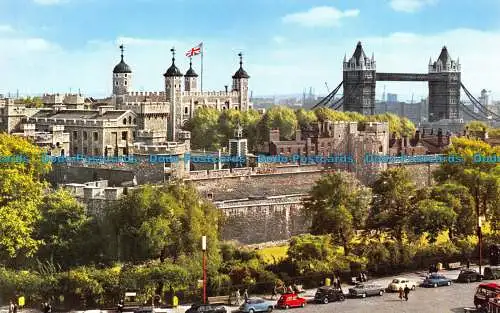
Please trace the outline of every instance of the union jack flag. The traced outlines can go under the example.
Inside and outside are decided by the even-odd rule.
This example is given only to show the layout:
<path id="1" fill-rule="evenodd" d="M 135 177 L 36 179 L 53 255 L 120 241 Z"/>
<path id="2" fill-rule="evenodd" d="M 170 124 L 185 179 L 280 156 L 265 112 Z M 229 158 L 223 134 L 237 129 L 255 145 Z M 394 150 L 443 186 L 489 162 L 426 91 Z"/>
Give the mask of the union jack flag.
<path id="1" fill-rule="evenodd" d="M 187 51 L 186 54 L 187 57 L 191 57 L 202 53 L 203 43 L 200 43 L 200 44 L 193 48 Z"/>

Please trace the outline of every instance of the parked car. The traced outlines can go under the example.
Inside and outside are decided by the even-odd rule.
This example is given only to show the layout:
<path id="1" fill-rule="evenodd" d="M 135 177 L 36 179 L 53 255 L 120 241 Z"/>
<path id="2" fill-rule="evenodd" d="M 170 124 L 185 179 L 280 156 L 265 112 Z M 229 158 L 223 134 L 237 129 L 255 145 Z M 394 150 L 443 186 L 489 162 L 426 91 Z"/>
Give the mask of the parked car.
<path id="1" fill-rule="evenodd" d="M 319 288 L 318 289 L 314 297 L 315 302 L 322 303 L 326 304 L 330 302 L 340 301 L 344 301 L 345 300 L 345 296 L 342 291 L 341 289 L 335 288 L 331 286 L 324 286 Z"/>
<path id="2" fill-rule="evenodd" d="M 490 299 L 498 297 L 500 293 L 500 284 L 496 283 L 484 283 L 479 285 L 476 291 L 474 298 L 474 305 L 478 308 L 487 308 L 489 300 Z"/>
<path id="3" fill-rule="evenodd" d="M 476 271 L 471 269 L 464 269 L 466 270 L 462 270 L 459 275 L 457 281 L 460 282 L 465 282 L 469 283 L 472 281 L 482 281 L 483 277 L 483 276 Z"/>
<path id="4" fill-rule="evenodd" d="M 484 278 L 485 279 L 489 280 L 500 279 L 500 267 L 485 267 L 483 272 Z"/>
<path id="5" fill-rule="evenodd" d="M 274 305 L 273 303 L 260 298 L 252 298 L 243 303 L 239 308 L 239 312 L 244 313 L 265 312 L 272 312 Z"/>
<path id="6" fill-rule="evenodd" d="M 364 298 L 368 296 L 378 295 L 382 296 L 384 294 L 384 290 L 383 286 L 376 284 L 359 284 L 352 288 L 349 288 L 349 295 L 356 297 L 362 297 Z"/>
<path id="7" fill-rule="evenodd" d="M 417 285 L 418 285 L 416 281 L 411 280 L 407 278 L 395 278 L 388 286 L 387 290 L 390 292 L 395 292 L 399 291 L 400 288 L 404 289 L 407 285 L 410 289 L 415 290 Z"/>
<path id="8" fill-rule="evenodd" d="M 432 274 L 429 276 L 423 281 L 422 286 L 425 287 L 431 287 L 446 286 L 450 286 L 452 282 L 452 280 L 442 275 L 436 274 Z"/>
<path id="9" fill-rule="evenodd" d="M 283 294 L 278 301 L 276 307 L 286 309 L 294 307 L 304 307 L 306 303 L 305 299 L 300 297 L 296 294 L 290 293 L 286 294 Z"/>
<path id="10" fill-rule="evenodd" d="M 184 313 L 195 313 L 199 312 L 210 313 L 227 313 L 227 312 L 224 306 L 217 304 L 194 304 Z"/>

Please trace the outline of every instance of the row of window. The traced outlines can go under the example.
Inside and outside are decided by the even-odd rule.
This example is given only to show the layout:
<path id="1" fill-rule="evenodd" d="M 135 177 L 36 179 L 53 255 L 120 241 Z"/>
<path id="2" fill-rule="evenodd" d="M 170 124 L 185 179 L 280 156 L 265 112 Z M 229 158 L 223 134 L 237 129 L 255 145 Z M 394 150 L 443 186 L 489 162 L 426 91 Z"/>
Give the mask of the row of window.
<path id="1" fill-rule="evenodd" d="M 128 138 L 128 131 L 123 131 L 122 134 L 122 140 L 127 140 Z M 96 141 L 99 139 L 99 135 L 98 132 L 93 132 L 93 140 Z M 82 132 L 83 136 L 83 140 L 88 140 L 88 133 L 85 131 Z M 78 131 L 73 131 L 73 139 L 76 140 L 78 139 Z"/>

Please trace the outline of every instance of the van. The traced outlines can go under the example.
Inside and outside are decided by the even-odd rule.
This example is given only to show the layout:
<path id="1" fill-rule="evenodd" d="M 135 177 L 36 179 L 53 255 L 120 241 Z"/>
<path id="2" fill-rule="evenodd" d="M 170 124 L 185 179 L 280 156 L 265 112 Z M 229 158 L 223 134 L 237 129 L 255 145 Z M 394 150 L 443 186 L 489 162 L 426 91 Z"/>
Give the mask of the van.
<path id="1" fill-rule="evenodd" d="M 484 270 L 483 274 L 485 279 L 487 280 L 491 280 L 500 279 L 500 267 L 485 267 Z"/>

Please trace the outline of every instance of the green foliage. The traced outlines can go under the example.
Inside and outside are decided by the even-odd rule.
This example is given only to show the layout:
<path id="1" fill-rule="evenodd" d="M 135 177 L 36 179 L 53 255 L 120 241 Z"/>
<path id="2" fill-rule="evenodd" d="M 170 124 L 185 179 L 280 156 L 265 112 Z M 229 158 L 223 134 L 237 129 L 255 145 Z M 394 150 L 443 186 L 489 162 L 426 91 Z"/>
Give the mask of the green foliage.
<path id="1" fill-rule="evenodd" d="M 49 171 L 50 165 L 42 163 L 41 158 L 43 152 L 38 148 L 26 140 L 22 138 L 2 133 L 0 136 L 0 155 L 4 157 L 11 156 L 24 156 L 28 162 L 15 162 L 0 163 L 0 220 L 2 220 L 0 227 L 0 259 L 6 260 L 21 255 L 32 255 L 37 249 L 39 242 L 33 238 L 34 228 L 37 221 L 40 217 L 39 206 L 41 204 L 43 192 L 46 185 L 40 181 L 40 177 Z"/>
<path id="2" fill-rule="evenodd" d="M 467 127 L 469 131 L 480 131 L 484 130 L 489 129 L 489 127 L 486 123 L 479 121 L 471 121 L 466 125 L 466 129 Z"/>
<path id="3" fill-rule="evenodd" d="M 307 110 L 303 109 L 299 109 L 295 111 L 295 112 L 297 119 L 299 128 L 301 129 L 305 129 L 306 128 L 310 125 L 316 122 L 317 122 L 318 119 L 314 111 Z"/>
<path id="4" fill-rule="evenodd" d="M 61 189 L 44 197 L 41 207 L 41 213 L 42 217 L 38 222 L 36 229 L 36 238 L 44 243 L 37 252 L 37 257 L 44 260 L 52 260 L 56 263 L 65 267 L 69 265 L 76 265 L 78 260 L 82 261 L 80 257 L 86 253 L 80 248 L 87 248 L 85 241 L 85 229 L 88 225 L 90 220 L 83 206 L 76 201 L 67 191 Z"/>
<path id="5" fill-rule="evenodd" d="M 191 144 L 194 149 L 201 149 L 216 150 L 220 148 L 221 140 L 218 127 L 220 112 L 215 109 L 202 107 L 196 110 L 192 119 L 188 120 L 184 128 L 185 129 L 191 132 Z"/>
<path id="6" fill-rule="evenodd" d="M 286 140 L 292 139 L 298 126 L 298 122 L 297 117 L 295 113 L 291 108 L 283 106 L 275 106 L 266 111 L 266 112 L 259 123 L 258 130 L 260 142 L 267 141 L 269 132 L 272 129 L 279 129 L 281 139 Z"/>
<path id="7" fill-rule="evenodd" d="M 403 168 L 394 168 L 382 172 L 378 180 L 373 185 L 373 189 L 374 197 L 372 207 L 368 221 L 368 228 L 386 231 L 391 237 L 395 239 L 401 244 L 403 243 L 403 235 L 410 232 L 411 217 L 413 210 L 413 199 L 416 194 L 416 187 L 410 176 L 409 172 Z"/>
<path id="8" fill-rule="evenodd" d="M 389 132 L 396 135 L 396 137 L 408 136 L 412 136 L 415 132 L 416 129 L 414 124 L 409 120 L 405 117 L 401 117 L 395 114 L 391 113 L 386 113 L 382 114 L 368 116 L 366 118 L 366 122 L 388 122 L 389 126 Z"/>
<path id="9" fill-rule="evenodd" d="M 118 205 L 110 210 L 107 218 L 113 226 L 114 235 L 117 240 L 120 260 L 131 261 L 141 261 L 157 258 L 163 260 L 167 258 L 177 259 L 181 254 L 191 255 L 197 253 L 201 250 L 201 239 L 203 235 L 207 236 L 208 250 L 214 261 L 218 259 L 218 224 L 220 215 L 216 208 L 206 200 L 201 198 L 194 187 L 189 184 L 177 183 L 156 188 L 149 186 L 144 186 L 121 199 Z"/>
<path id="10" fill-rule="evenodd" d="M 359 181 L 351 174 L 343 173 L 334 173 L 321 178 L 311 190 L 309 196 L 303 203 L 307 213 L 312 217 L 312 226 L 311 230 L 313 234 L 331 234 L 336 243 L 340 243 L 344 248 L 345 255 L 349 255 L 349 245 L 357 229 L 363 228 L 366 219 L 371 198 L 371 193 L 369 189 L 361 185 Z"/>
<path id="11" fill-rule="evenodd" d="M 433 200 L 427 199 L 418 202 L 416 206 L 416 210 L 412 215 L 412 229 L 414 233 L 418 235 L 426 233 L 428 238 L 431 243 L 435 242 L 437 237 L 441 231 L 450 229 L 455 223 L 458 214 L 451 208 L 444 203 Z"/>
<path id="12" fill-rule="evenodd" d="M 22 99 L 22 103 L 27 106 L 30 107 L 40 108 L 43 107 L 43 99 L 40 97 L 29 97 L 29 96 L 27 97 Z"/>

